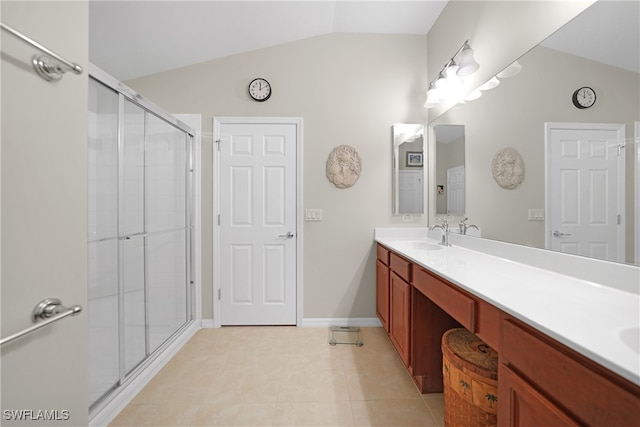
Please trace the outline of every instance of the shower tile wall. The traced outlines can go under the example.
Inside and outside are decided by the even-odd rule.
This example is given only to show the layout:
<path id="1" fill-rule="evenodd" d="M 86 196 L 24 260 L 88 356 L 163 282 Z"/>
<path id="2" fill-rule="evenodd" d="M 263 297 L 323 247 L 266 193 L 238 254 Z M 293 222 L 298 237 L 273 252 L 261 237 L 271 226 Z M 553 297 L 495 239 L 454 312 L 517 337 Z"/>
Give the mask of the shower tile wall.
<path id="1" fill-rule="evenodd" d="M 90 90 L 89 189 L 89 325 L 89 351 L 90 403 L 94 403 L 115 387 L 146 358 L 188 321 L 188 286 L 189 226 L 187 204 L 188 135 L 184 132 L 129 101 L 95 80 L 91 80 Z M 124 113 L 121 117 L 120 146 L 118 146 L 119 111 Z"/>

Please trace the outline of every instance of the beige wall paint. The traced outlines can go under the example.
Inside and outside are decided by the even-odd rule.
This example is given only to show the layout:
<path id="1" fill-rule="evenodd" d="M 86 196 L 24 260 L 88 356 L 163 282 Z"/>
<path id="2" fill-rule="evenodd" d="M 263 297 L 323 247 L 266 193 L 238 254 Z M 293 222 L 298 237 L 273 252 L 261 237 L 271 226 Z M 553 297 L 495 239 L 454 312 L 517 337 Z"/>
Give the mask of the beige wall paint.
<path id="1" fill-rule="evenodd" d="M 38 51 L 2 31 L 1 114 L 1 221 L 1 318 L 2 338 L 32 325 L 30 314 L 36 304 L 46 297 L 59 297 L 67 306 L 79 304 L 87 308 L 87 72 L 77 76 L 69 71 L 60 82 L 49 83 L 38 76 L 31 65 L 31 57 Z M 2 425 L 55 425 L 82 426 L 88 424 L 87 361 L 87 310 L 77 316 L 65 319 L 1 347 L 1 393 Z M 3 1 L 1 5 L 2 22 L 15 28 L 86 69 L 88 65 L 88 3 L 83 1 L 63 2 L 48 1 L 40 2 Z M 59 411 L 55 414 L 60 421 L 27 420 L 20 422 L 7 418 L 4 410 L 33 410 L 32 418 L 40 410 Z"/>
<path id="2" fill-rule="evenodd" d="M 426 40 L 423 36 L 355 34 L 331 34 L 229 57 L 126 82 L 131 87 L 168 111 L 203 114 L 203 231 L 203 318 L 212 318 L 212 240 L 215 229 L 212 224 L 212 120 L 214 116 L 290 116 L 304 118 L 303 207 L 323 209 L 323 221 L 304 223 L 304 318 L 375 317 L 375 254 L 373 250 L 373 227 L 396 225 L 426 225 L 425 216 L 416 217 L 411 224 L 391 215 L 391 127 L 393 123 L 425 123 L 426 112 L 423 108 L 426 78 Z M 362 158 L 363 172 L 356 185 L 348 189 L 337 189 L 325 178 L 325 162 L 331 150 L 342 143 L 353 146 Z M 273 86 L 273 96 L 265 103 L 252 102 L 247 95 L 247 85 L 255 77 L 265 77 Z"/>

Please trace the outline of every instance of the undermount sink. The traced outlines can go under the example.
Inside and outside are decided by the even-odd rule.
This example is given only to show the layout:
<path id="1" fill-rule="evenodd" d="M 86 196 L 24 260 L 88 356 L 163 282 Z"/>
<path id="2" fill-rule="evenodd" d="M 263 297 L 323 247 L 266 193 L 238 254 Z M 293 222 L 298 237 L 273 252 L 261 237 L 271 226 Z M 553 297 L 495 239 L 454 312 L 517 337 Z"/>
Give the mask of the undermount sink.
<path id="1" fill-rule="evenodd" d="M 633 327 L 628 329 L 623 330 L 620 334 L 620 336 L 624 344 L 636 353 L 640 354 L 640 328 L 636 327 Z"/>
<path id="2" fill-rule="evenodd" d="M 407 241 L 406 243 L 410 250 L 424 250 L 428 251 L 433 250 L 441 250 L 443 247 L 440 245 L 421 240 L 418 240 L 414 241 Z"/>

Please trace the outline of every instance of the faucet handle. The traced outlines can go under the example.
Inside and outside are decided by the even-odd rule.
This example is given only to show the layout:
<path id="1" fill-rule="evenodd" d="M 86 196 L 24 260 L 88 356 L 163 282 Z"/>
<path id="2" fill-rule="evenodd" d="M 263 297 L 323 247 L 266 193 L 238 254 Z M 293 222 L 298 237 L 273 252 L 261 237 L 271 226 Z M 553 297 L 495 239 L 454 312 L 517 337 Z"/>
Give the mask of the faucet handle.
<path id="1" fill-rule="evenodd" d="M 446 225 L 448 224 L 448 220 L 447 216 L 442 216 L 440 217 L 436 217 L 436 219 L 440 221 L 442 225 Z"/>
<path id="2" fill-rule="evenodd" d="M 470 218 L 466 217 L 465 218 L 460 220 L 460 225 L 465 225 L 466 225 L 466 221 Z"/>

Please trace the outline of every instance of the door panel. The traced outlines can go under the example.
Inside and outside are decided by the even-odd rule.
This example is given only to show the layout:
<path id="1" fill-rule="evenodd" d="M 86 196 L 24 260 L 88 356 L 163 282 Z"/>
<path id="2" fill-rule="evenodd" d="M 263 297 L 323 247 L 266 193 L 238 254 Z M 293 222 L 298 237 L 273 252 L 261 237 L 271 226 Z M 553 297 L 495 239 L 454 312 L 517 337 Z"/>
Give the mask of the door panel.
<path id="1" fill-rule="evenodd" d="M 168 338 L 187 321 L 187 286 L 186 231 L 180 230 L 147 237 L 147 274 L 148 279 L 147 299 L 149 339 L 149 351 L 153 352 Z"/>
<path id="2" fill-rule="evenodd" d="M 220 127 L 220 298 L 221 324 L 296 324 L 296 205 L 296 147 L 297 129 L 295 124 L 245 124 L 223 123 Z"/>
<path id="3" fill-rule="evenodd" d="M 582 255 L 615 261 L 624 261 L 624 223 L 621 218 L 624 213 L 620 203 L 624 196 L 624 153 L 619 147 L 624 141 L 624 125 L 547 124 L 547 150 L 548 154 L 547 201 L 547 246 L 551 249 L 573 254 Z"/>
<path id="4" fill-rule="evenodd" d="M 122 240 L 122 268 L 124 292 L 123 297 L 124 321 L 124 368 L 127 375 L 147 356 L 146 335 L 146 306 L 145 301 L 144 238 L 136 238 L 138 239 Z M 116 323 L 118 319 L 116 315 L 115 319 Z"/>
<path id="5" fill-rule="evenodd" d="M 126 99 L 123 99 L 124 116 L 122 127 L 121 160 L 119 165 L 121 177 L 120 190 L 120 208 L 119 229 L 120 235 L 126 235 L 144 232 L 145 168 L 145 110 Z"/>
<path id="6" fill-rule="evenodd" d="M 458 167 L 451 168 L 447 170 L 447 182 L 448 188 L 446 189 L 447 199 L 447 213 L 454 215 L 465 214 L 465 166 L 456 166 Z"/>

